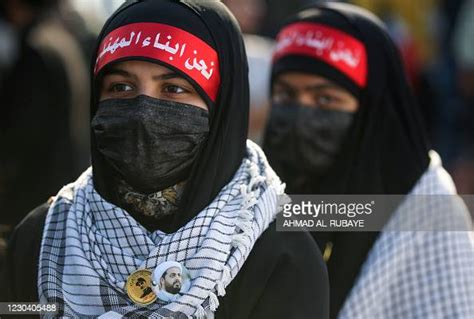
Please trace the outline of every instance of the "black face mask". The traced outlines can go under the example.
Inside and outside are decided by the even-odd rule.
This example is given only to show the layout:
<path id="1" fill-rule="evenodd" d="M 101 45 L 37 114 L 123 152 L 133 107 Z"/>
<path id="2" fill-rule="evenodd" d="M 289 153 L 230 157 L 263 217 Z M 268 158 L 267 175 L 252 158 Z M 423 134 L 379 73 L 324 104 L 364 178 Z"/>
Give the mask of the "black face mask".
<path id="1" fill-rule="evenodd" d="M 98 109 L 92 121 L 92 127 L 98 150 L 127 183 L 137 190 L 145 194 L 158 191 L 184 180 L 188 175 L 194 160 L 209 132 L 209 121 L 207 111 L 191 105 L 155 99 L 147 96 L 139 96 L 132 99 L 110 99 L 99 103 Z"/>
<path id="2" fill-rule="evenodd" d="M 266 131 L 263 147 L 271 165 L 283 181 L 287 183 L 287 192 L 294 193 L 306 191 L 305 186 L 308 181 L 313 181 L 323 176 L 331 166 L 342 145 L 353 119 L 353 113 L 304 107 L 299 105 L 286 105 L 278 104 L 272 106 L 269 120 Z"/>

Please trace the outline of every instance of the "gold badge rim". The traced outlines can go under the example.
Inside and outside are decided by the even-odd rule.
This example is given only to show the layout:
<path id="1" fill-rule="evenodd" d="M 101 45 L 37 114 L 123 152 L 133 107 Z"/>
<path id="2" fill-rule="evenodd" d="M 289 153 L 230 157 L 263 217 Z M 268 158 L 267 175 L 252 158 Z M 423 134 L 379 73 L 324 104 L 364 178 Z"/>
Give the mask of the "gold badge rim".
<path id="1" fill-rule="evenodd" d="M 152 293 L 154 297 L 153 299 L 148 302 L 142 302 L 133 297 L 132 293 L 128 290 L 129 284 L 130 280 L 131 281 L 135 274 L 143 272 L 145 272 L 149 274 L 150 282 L 152 275 L 152 271 L 148 269 L 138 269 L 133 272 L 128 276 L 127 281 L 125 287 L 126 292 L 129 298 L 136 304 L 145 306 L 150 304 L 156 301 L 157 297 L 155 293 L 153 291 Z"/>

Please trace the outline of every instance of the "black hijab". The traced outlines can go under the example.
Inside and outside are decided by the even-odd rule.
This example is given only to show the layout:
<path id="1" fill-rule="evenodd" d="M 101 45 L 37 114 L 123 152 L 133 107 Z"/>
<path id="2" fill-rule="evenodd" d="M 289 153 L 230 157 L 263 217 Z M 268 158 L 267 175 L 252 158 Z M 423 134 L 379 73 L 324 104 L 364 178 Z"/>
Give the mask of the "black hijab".
<path id="1" fill-rule="evenodd" d="M 91 107 L 91 118 L 93 118 L 97 110 L 99 96 L 100 74 L 94 77 L 94 68 L 100 43 L 111 32 L 124 25 L 141 22 L 152 22 L 170 25 L 190 33 L 199 38 L 217 51 L 219 63 L 220 85 L 214 102 L 195 84 L 197 89 L 209 107 L 210 131 L 206 142 L 197 155 L 190 174 L 186 181 L 186 186 L 178 212 L 157 221 L 150 217 L 134 214 L 135 218 L 146 227 L 151 230 L 159 229 L 166 232 L 174 232 L 195 216 L 213 200 L 220 191 L 231 179 L 245 156 L 249 108 L 247 59 L 239 27 L 235 19 L 220 1 L 175 0 L 126 1 L 108 20 L 101 31 L 92 64 L 91 72 L 93 81 Z M 117 189 L 120 177 L 98 150 L 94 134 L 92 134 L 91 147 L 94 185 L 101 196 L 108 201 L 119 205 Z M 192 84 L 196 83 L 184 75 Z"/>
<path id="2" fill-rule="evenodd" d="M 329 171 L 321 179 L 309 178 L 306 186 L 296 192 L 302 194 L 408 194 L 429 165 L 428 148 L 419 111 L 406 78 L 398 49 L 390 38 L 381 21 L 367 11 L 352 5 L 340 3 L 328 3 L 313 6 L 302 11 L 285 23 L 284 27 L 297 22 L 317 23 L 337 29 L 359 40 L 364 44 L 367 55 L 367 83 L 365 87 L 358 87 L 340 72 L 324 63 L 313 58 L 295 55 L 282 56 L 275 60 L 272 72 L 272 81 L 279 74 L 286 71 L 295 71 L 322 75 L 352 92 L 358 98 L 359 108 L 355 115 L 352 125 L 338 155 Z M 333 243 L 332 254 L 328 262 L 331 292 L 331 316 L 336 316 L 354 282 L 362 264 L 377 237 L 377 233 L 341 233 L 313 233 L 323 251 L 328 241 Z"/>

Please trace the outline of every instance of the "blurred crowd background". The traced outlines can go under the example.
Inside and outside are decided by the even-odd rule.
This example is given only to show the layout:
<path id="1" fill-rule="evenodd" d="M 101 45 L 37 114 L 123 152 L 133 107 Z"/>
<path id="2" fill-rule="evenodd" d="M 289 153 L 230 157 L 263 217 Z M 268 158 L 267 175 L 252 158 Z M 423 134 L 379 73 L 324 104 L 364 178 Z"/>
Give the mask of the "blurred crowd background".
<path id="1" fill-rule="evenodd" d="M 0 0 L 0 237 L 6 239 L 14 226 L 33 208 L 57 193 L 61 186 L 74 180 L 89 164 L 89 76 L 90 58 L 98 32 L 109 15 L 120 5 L 122 0 Z M 423 112 L 432 147 L 440 153 L 444 164 L 454 178 L 460 194 L 474 194 L 474 0 L 354 0 L 347 1 L 367 8 L 382 18 L 399 47 L 404 58 L 406 70 Z M 269 107 L 269 76 L 273 41 L 279 26 L 287 16 L 316 1 L 305 0 L 223 0 L 239 21 L 245 37 L 250 70 L 251 106 L 249 137 L 257 142 L 261 141 Z M 0 245 L 0 251 L 4 246 L 4 239 Z"/>

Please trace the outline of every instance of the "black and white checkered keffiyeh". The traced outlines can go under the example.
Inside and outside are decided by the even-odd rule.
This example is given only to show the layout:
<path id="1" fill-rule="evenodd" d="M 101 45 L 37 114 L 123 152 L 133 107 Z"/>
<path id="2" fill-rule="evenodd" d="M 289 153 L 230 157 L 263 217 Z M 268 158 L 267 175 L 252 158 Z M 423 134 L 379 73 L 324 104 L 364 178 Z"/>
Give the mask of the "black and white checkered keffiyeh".
<path id="1" fill-rule="evenodd" d="M 63 188 L 58 194 L 48 212 L 43 236 L 39 266 L 39 294 L 41 302 L 59 303 L 64 316 L 79 317 L 95 317 L 103 315 L 107 318 L 129 317 L 176 318 L 204 317 L 217 309 L 218 303 L 217 295 L 224 295 L 226 287 L 238 273 L 256 241 L 274 219 L 284 198 L 284 187 L 267 162 L 262 150 L 251 142 L 247 142 L 247 155 L 230 183 L 225 186 L 214 200 L 194 218 L 176 232 L 169 234 L 158 231 L 150 232 L 140 225 L 124 210 L 104 200 L 93 187 L 91 167 L 75 182 Z M 158 301 L 142 308 L 131 301 L 124 289 L 128 275 L 139 269 L 153 269 L 163 261 L 178 261 L 190 271 L 192 287 L 175 301 L 167 304 Z"/>
<path id="2" fill-rule="evenodd" d="M 451 318 L 474 318 L 474 237 L 471 218 L 466 208 L 457 196 L 453 182 L 447 172 L 442 168 L 439 156 L 431 151 L 431 163 L 429 169 L 422 176 L 410 194 L 409 199 L 401 204 L 370 251 L 355 285 L 351 291 L 339 315 L 340 319 L 365 318 L 428 318 L 432 319 Z M 430 229 L 434 223 L 444 227 L 449 230 L 423 231 L 395 231 L 399 229 Z M 430 195 L 430 201 L 416 199 L 418 195 L 423 196 Z"/>

